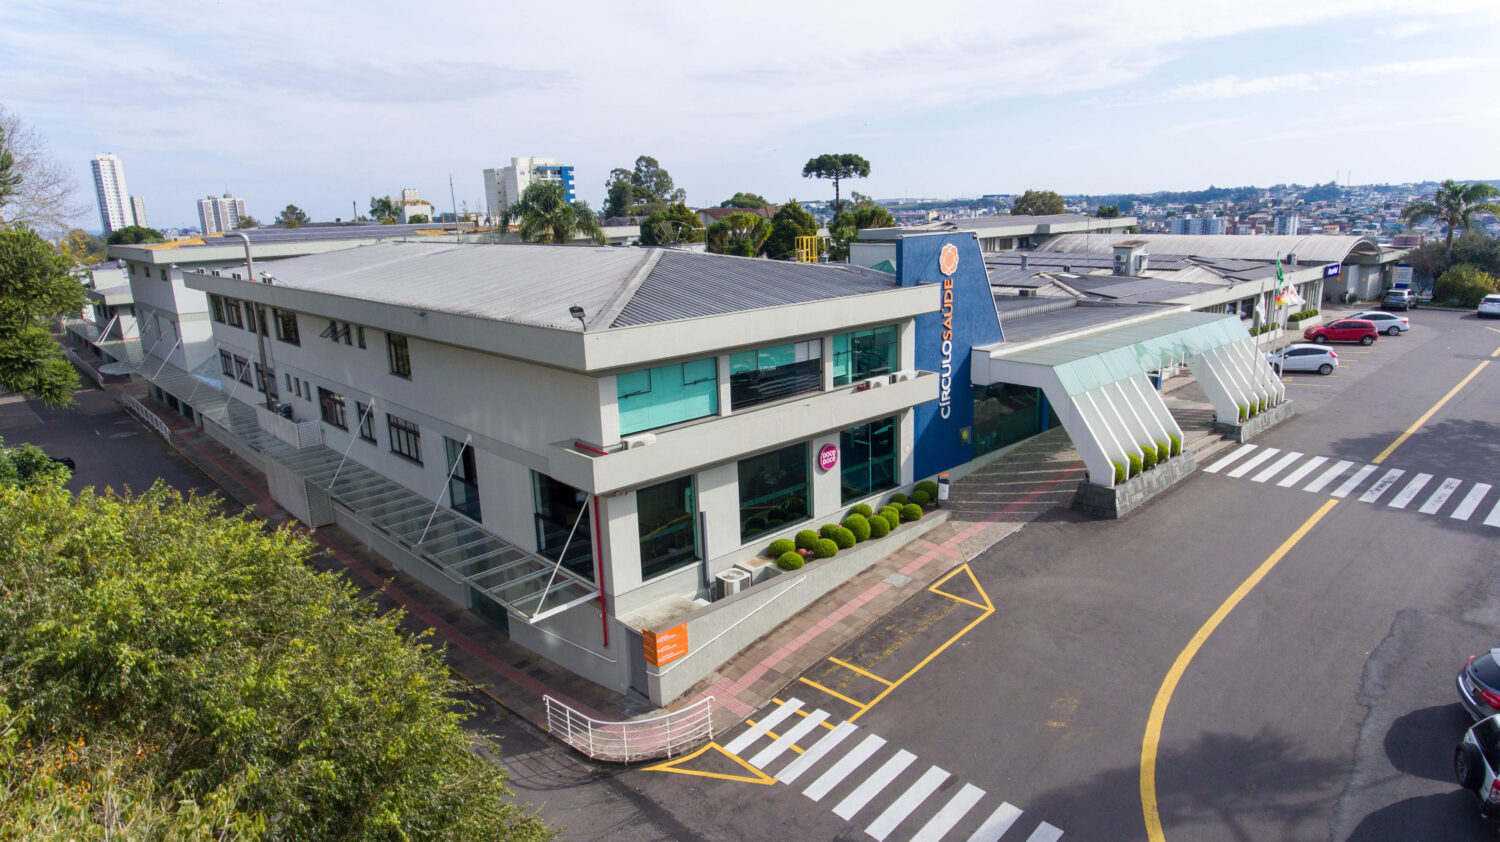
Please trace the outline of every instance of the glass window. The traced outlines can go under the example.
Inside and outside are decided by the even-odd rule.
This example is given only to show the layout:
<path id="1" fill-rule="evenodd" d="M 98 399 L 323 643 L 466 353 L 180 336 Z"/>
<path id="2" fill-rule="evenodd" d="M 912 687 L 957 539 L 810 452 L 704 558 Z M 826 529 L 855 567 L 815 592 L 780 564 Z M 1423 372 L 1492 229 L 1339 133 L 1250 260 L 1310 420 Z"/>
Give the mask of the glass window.
<path id="1" fill-rule="evenodd" d="M 211 310 L 211 316 L 214 322 L 226 323 L 224 301 L 220 296 L 216 295 L 210 294 L 209 299 Z"/>
<path id="2" fill-rule="evenodd" d="M 251 369 L 250 364 L 248 359 L 235 355 L 234 358 L 236 376 L 239 382 L 249 385 L 252 383 Z"/>
<path id="3" fill-rule="evenodd" d="M 419 427 L 414 423 L 387 413 L 390 448 L 392 452 L 421 464 L 420 433 Z"/>
<path id="4" fill-rule="evenodd" d="M 376 442 L 374 427 L 373 413 L 369 406 L 360 402 L 356 402 L 358 417 L 358 433 L 360 438 L 371 443 Z"/>
<path id="5" fill-rule="evenodd" d="M 805 442 L 742 460 L 737 464 L 740 501 L 741 536 L 742 542 L 762 533 L 779 529 L 788 524 L 807 519 L 809 515 L 808 456 L 809 445 Z"/>
<path id="6" fill-rule="evenodd" d="M 255 378 L 257 390 L 263 392 L 270 388 L 272 397 L 277 394 L 276 387 L 276 382 L 274 376 L 274 370 L 270 371 L 269 376 L 260 363 L 254 363 Z"/>
<path id="7" fill-rule="evenodd" d="M 276 320 L 278 340 L 295 345 L 300 345 L 300 341 L 296 313 L 273 308 Z"/>
<path id="8" fill-rule="evenodd" d="M 246 327 L 252 333 L 257 331 L 257 312 L 259 308 L 251 302 L 243 302 Z"/>
<path id="9" fill-rule="evenodd" d="M 321 387 L 320 386 L 317 391 L 322 420 L 331 425 L 343 430 L 347 430 L 346 406 L 344 396 Z"/>
<path id="10" fill-rule="evenodd" d="M 897 485 L 896 438 L 896 417 L 892 416 L 842 431 L 840 435 L 840 458 L 842 478 L 842 502 L 847 504 Z"/>
<path id="11" fill-rule="evenodd" d="M 387 337 L 390 372 L 395 375 L 407 378 L 411 378 L 411 371 L 408 338 L 404 336 L 388 333 Z"/>
<path id="12" fill-rule="evenodd" d="M 974 389 L 974 451 L 976 456 L 991 452 L 1035 435 L 1047 428 L 1043 414 L 1044 403 L 1040 390 L 1032 387 L 1000 383 Z"/>
<path id="13" fill-rule="evenodd" d="M 700 558 L 697 547 L 697 515 L 692 475 L 637 490 L 636 496 L 640 544 L 641 576 L 645 580 L 692 563 Z"/>
<path id="14" fill-rule="evenodd" d="M 821 362 L 821 341 L 817 339 L 730 354 L 731 407 L 737 410 L 807 392 L 820 391 L 822 383 Z"/>
<path id="15" fill-rule="evenodd" d="M 364 349 L 366 348 L 365 332 L 363 326 L 356 326 L 357 342 L 359 348 Z"/>
<path id="16" fill-rule="evenodd" d="M 894 372 L 899 369 L 899 328 L 892 325 L 884 327 L 838 335 L 833 338 L 832 362 L 835 386 L 847 385 L 854 382 Z"/>
<path id="17" fill-rule="evenodd" d="M 537 542 L 540 554 L 555 561 L 566 545 L 567 550 L 562 562 L 569 570 L 591 581 L 595 579 L 592 542 L 592 524 L 585 507 L 588 500 L 587 493 L 543 474 L 533 472 Z"/>
<path id="18" fill-rule="evenodd" d="M 482 521 L 474 449 L 465 442 L 456 441 L 445 436 L 444 441 L 448 467 L 451 473 L 449 485 L 449 503 L 451 508 L 476 521 Z"/>
<path id="19" fill-rule="evenodd" d="M 227 324 L 237 328 L 243 328 L 244 326 L 240 304 L 237 300 L 230 299 L 225 301 L 225 313 Z"/>
<path id="20" fill-rule="evenodd" d="M 220 349 L 219 354 L 221 372 L 226 376 L 231 378 L 235 377 L 235 372 L 233 356 L 230 352 Z"/>
<path id="21" fill-rule="evenodd" d="M 665 426 L 715 414 L 718 410 L 717 364 L 715 357 L 617 375 L 617 392 L 621 435 Z"/>

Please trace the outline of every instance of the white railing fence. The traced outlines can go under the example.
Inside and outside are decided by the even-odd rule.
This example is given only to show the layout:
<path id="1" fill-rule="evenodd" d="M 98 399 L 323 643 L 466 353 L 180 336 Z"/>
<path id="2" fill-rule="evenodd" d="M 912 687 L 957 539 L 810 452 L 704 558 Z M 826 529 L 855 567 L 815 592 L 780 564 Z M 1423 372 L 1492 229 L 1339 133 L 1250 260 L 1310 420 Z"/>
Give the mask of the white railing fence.
<path id="1" fill-rule="evenodd" d="M 544 696 L 549 731 L 556 737 L 592 759 L 624 763 L 676 756 L 713 738 L 712 695 L 677 711 L 646 719 L 616 722 L 601 721 L 588 717 L 550 696 Z"/>
<path id="2" fill-rule="evenodd" d="M 126 408 L 130 411 L 164 438 L 170 441 L 171 435 L 171 430 L 163 420 L 152 412 L 131 395 L 120 393 L 119 397 Z"/>

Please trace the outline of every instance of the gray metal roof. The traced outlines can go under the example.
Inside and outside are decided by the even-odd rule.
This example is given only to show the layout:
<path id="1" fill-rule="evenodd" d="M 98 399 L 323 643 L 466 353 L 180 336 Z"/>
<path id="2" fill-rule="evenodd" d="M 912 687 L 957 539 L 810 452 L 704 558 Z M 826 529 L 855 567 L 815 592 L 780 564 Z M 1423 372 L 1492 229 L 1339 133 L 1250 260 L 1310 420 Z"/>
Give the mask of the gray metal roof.
<path id="1" fill-rule="evenodd" d="M 895 289 L 897 285 L 892 275 L 847 264 L 807 264 L 669 250 L 662 250 L 658 261 L 609 327 L 641 325 L 844 297 Z"/>
<path id="2" fill-rule="evenodd" d="M 803 264 L 660 249 L 435 242 L 384 242 L 265 264 L 276 285 L 411 308 L 573 331 L 649 324 L 891 290 L 897 288 L 893 276 L 854 266 Z M 574 305 L 584 308 L 587 329 L 568 313 Z"/>
<path id="3" fill-rule="evenodd" d="M 1003 310 L 1001 325 L 1004 344 L 1017 344 L 1030 342 L 1052 336 L 1135 318 L 1147 313 L 1161 311 L 1159 305 L 1133 304 L 1076 303 L 1076 306 L 1039 313 L 1007 316 Z M 1020 299 L 1036 303 L 1037 299 Z"/>
<path id="4" fill-rule="evenodd" d="M 1299 260 L 1317 263 L 1342 262 L 1349 254 L 1377 255 L 1382 252 L 1381 246 L 1369 237 L 1321 235 L 1207 235 L 1127 234 L 1115 235 L 1095 233 L 1091 234 L 1061 234 L 1050 239 L 1040 247 L 1039 251 L 1111 254 L 1116 243 L 1133 240 L 1145 241 L 1150 252 L 1160 252 L 1164 254 L 1274 261 L 1294 253 Z"/>

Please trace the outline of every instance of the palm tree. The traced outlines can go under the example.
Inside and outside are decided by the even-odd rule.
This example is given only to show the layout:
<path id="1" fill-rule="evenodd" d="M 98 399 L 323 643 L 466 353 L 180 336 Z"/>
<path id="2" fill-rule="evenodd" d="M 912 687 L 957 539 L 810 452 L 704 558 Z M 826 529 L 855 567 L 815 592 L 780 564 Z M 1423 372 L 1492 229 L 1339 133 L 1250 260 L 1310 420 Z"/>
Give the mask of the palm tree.
<path id="1" fill-rule="evenodd" d="M 518 220 L 517 232 L 524 242 L 571 244 L 579 233 L 587 235 L 596 243 L 603 245 L 606 241 L 596 216 L 585 201 L 568 203 L 563 185 L 555 180 L 531 183 L 523 192 L 519 201 L 507 208 L 502 217 L 502 226 L 508 228 L 513 220 Z"/>
<path id="2" fill-rule="evenodd" d="M 1403 211 L 1403 218 L 1410 224 L 1426 219 L 1435 219 L 1446 224 L 1446 250 L 1450 262 L 1452 257 L 1452 245 L 1455 229 L 1461 227 L 1467 232 L 1474 231 L 1473 218 L 1475 213 L 1486 212 L 1500 216 L 1500 203 L 1485 201 L 1500 195 L 1500 190 L 1490 184 L 1483 182 L 1460 184 L 1449 178 L 1440 184 L 1432 201 L 1419 201 L 1407 206 Z"/>

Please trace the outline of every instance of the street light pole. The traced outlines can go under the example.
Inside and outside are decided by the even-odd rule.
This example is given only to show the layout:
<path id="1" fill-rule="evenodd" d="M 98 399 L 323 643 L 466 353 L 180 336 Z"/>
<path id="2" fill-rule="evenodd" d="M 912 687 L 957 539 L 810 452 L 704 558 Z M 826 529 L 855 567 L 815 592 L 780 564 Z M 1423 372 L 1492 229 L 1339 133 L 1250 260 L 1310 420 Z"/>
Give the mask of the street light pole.
<path id="1" fill-rule="evenodd" d="M 256 338 L 261 367 L 261 386 L 265 396 L 265 405 L 267 409 L 274 412 L 276 408 L 276 402 L 273 397 L 274 381 L 274 371 L 267 346 L 265 321 L 272 308 L 268 307 L 264 312 L 255 312 L 260 305 L 251 300 L 250 305 L 256 317 Z M 243 232 L 235 231 L 234 235 L 243 241 L 249 280 L 254 282 L 255 278 L 251 245 L 248 235 Z"/>

